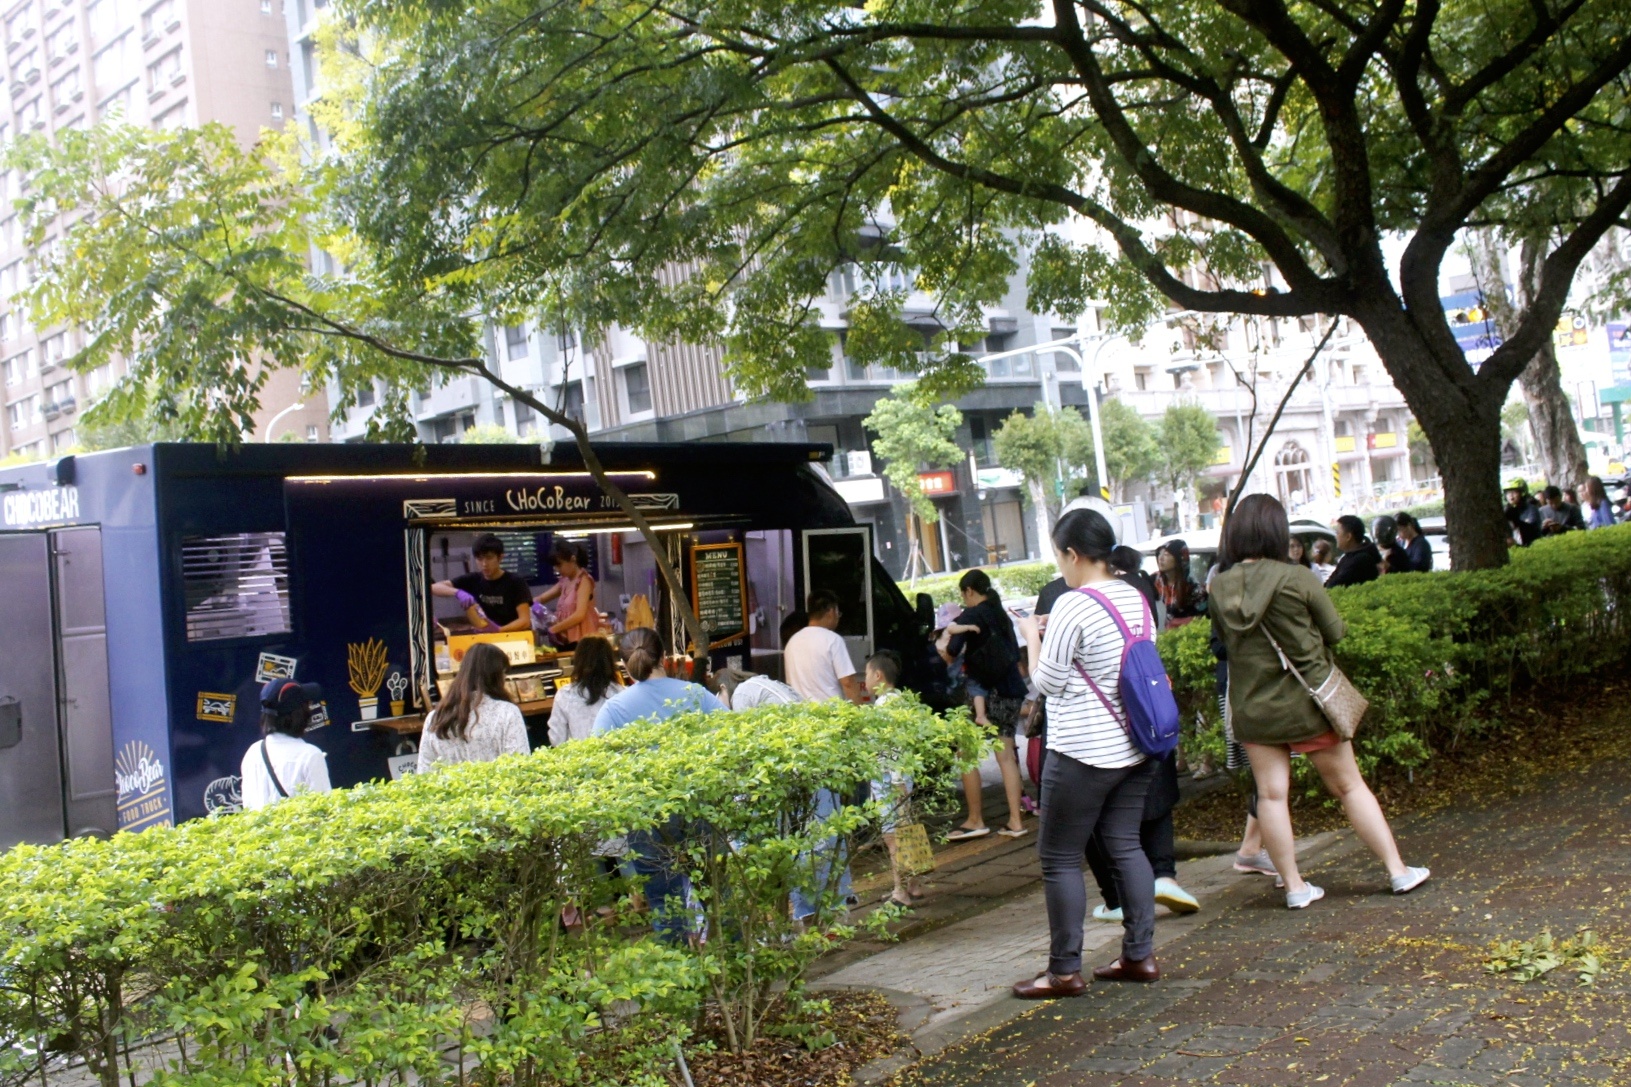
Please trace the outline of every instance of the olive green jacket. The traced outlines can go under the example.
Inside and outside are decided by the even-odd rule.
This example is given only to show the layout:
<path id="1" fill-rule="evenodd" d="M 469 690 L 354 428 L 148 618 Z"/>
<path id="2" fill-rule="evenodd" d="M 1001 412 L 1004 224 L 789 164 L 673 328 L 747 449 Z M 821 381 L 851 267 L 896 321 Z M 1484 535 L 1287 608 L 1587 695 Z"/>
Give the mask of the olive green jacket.
<path id="1" fill-rule="evenodd" d="M 1331 728 L 1322 710 L 1295 677 L 1285 671 L 1265 631 L 1270 633 L 1311 686 L 1316 688 L 1327 679 L 1333 666 L 1329 647 L 1344 637 L 1346 627 L 1316 575 L 1304 566 L 1265 560 L 1238 564 L 1214 578 L 1210 592 L 1211 617 L 1227 650 L 1231 723 L 1237 740 L 1265 744 L 1284 744 L 1313 739 Z"/>

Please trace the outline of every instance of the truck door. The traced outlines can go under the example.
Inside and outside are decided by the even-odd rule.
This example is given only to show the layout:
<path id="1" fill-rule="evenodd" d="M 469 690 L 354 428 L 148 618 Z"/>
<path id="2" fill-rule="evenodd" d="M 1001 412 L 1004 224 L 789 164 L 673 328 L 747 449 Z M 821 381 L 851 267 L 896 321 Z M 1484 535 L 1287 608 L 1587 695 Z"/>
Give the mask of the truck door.
<path id="1" fill-rule="evenodd" d="M 65 783 L 64 800 L 67 835 L 110 834 L 117 828 L 116 801 L 100 527 L 87 526 L 57 529 L 49 532 L 53 558 L 60 730 Z"/>
<path id="2" fill-rule="evenodd" d="M 62 763 L 57 722 L 57 696 L 52 607 L 52 570 L 49 533 L 43 531 L 0 534 L 0 595 L 6 600 L 6 621 L 0 625 L 0 849 L 23 843 L 52 843 L 66 836 Z"/>
<path id="3" fill-rule="evenodd" d="M 804 530 L 802 534 L 802 569 L 805 594 L 822 589 L 833 592 L 839 600 L 841 616 L 837 632 L 843 636 L 858 674 L 873 651 L 875 638 L 873 606 L 873 555 L 870 526 Z"/>

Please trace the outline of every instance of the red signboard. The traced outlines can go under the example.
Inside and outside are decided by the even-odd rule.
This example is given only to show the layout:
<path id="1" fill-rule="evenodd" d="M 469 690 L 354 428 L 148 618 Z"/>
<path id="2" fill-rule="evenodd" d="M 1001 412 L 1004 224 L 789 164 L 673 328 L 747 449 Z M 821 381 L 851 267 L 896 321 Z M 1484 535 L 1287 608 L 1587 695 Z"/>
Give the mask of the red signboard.
<path id="1" fill-rule="evenodd" d="M 950 471 L 937 471 L 920 473 L 918 479 L 922 492 L 926 495 L 932 496 L 955 493 L 956 489 L 955 474 Z"/>

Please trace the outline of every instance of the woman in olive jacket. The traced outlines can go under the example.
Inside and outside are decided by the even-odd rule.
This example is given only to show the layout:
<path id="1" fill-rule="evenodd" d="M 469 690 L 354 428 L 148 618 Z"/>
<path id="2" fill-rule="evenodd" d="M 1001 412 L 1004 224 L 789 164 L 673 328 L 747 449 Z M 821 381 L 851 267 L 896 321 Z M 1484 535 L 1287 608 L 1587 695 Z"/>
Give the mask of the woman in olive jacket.
<path id="1" fill-rule="evenodd" d="M 1213 579 L 1210 612 L 1226 647 L 1229 671 L 1228 706 L 1233 733 L 1245 745 L 1256 782 L 1258 817 L 1266 847 L 1285 884 L 1288 908 L 1302 908 L 1323 897 L 1323 890 L 1303 880 L 1297 868 L 1289 807 L 1291 753 L 1307 753 L 1329 790 L 1339 799 L 1358 836 L 1386 866 L 1394 893 L 1407 893 L 1429 878 L 1429 870 L 1405 866 L 1381 808 L 1360 774 L 1350 742 L 1340 740 L 1307 689 L 1282 664 L 1274 642 L 1313 688 L 1319 688 L 1334 668 L 1329 647 L 1344 637 L 1346 627 L 1313 572 L 1288 560 L 1289 528 L 1284 507 L 1271 496 L 1259 494 L 1244 498 L 1225 524 L 1224 560 L 1232 565 Z"/>

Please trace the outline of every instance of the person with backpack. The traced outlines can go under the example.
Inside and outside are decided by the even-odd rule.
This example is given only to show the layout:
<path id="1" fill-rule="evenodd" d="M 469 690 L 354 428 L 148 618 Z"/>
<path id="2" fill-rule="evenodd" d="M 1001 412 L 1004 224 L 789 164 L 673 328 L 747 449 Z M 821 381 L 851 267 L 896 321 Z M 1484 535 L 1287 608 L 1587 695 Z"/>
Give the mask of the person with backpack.
<path id="1" fill-rule="evenodd" d="M 1154 618 L 1141 591 L 1114 576 L 1109 561 L 1118 541 L 1108 521 L 1097 510 L 1075 509 L 1061 516 L 1052 533 L 1058 567 L 1070 589 L 1051 608 L 1044 638 L 1034 617 L 1022 622 L 1034 683 L 1048 699 L 1048 757 L 1044 771 L 1039 847 L 1050 930 L 1050 953 L 1046 971 L 1036 979 L 1015 984 L 1012 991 L 1023 1000 L 1077 996 L 1087 988 L 1081 975 L 1083 930 L 1088 903 L 1082 870 L 1088 840 L 1097 835 L 1121 889 L 1124 933 L 1120 958 L 1092 972 L 1100 979 L 1148 982 L 1160 977 L 1154 954 L 1154 875 L 1139 838 L 1146 800 L 1159 760 L 1176 748 L 1179 713 L 1153 641 Z"/>
<path id="2" fill-rule="evenodd" d="M 1345 635 L 1345 626 L 1327 593 L 1311 572 L 1287 560 L 1289 528 L 1284 507 L 1272 496 L 1257 493 L 1242 500 L 1224 528 L 1222 559 L 1228 566 L 1212 583 L 1212 617 L 1226 647 L 1229 673 L 1227 710 L 1232 731 L 1246 748 L 1257 789 L 1257 816 L 1265 846 L 1286 888 L 1286 907 L 1299 910 L 1324 897 L 1323 889 L 1305 882 L 1298 871 L 1289 806 L 1291 753 L 1306 754 L 1344 810 L 1357 835 L 1386 866 L 1393 894 L 1409 893 L 1430 877 L 1429 869 L 1405 866 L 1383 812 L 1360 773 L 1351 742 L 1341 739 L 1310 689 L 1319 690 L 1336 672 L 1330 648 Z"/>
<path id="3" fill-rule="evenodd" d="M 996 727 L 1001 741 L 996 754 L 1009 807 L 1007 826 L 997 829 L 1000 835 L 1017 838 L 1024 835 L 1022 800 L 1023 790 L 1015 738 L 1019 712 L 1028 690 L 1019 669 L 1020 653 L 1013 626 L 986 572 L 976 568 L 965 573 L 958 583 L 965 609 L 942 632 L 936 646 L 948 666 L 961 656 L 967 700 L 978 724 Z M 969 817 L 947 837 L 954 842 L 989 835 L 983 816 L 982 780 L 977 770 L 964 775 L 963 784 Z"/>

